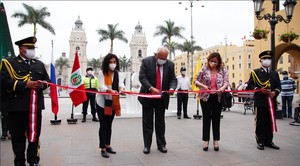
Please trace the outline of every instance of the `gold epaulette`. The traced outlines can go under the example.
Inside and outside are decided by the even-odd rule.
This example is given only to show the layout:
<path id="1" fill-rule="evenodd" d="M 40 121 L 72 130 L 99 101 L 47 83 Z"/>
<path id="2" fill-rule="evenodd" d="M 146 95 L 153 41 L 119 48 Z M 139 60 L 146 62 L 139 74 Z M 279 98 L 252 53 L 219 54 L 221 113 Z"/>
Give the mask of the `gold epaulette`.
<path id="1" fill-rule="evenodd" d="M 30 81 L 30 74 L 24 75 L 26 76 L 21 76 L 17 74 L 8 60 L 4 59 L 3 59 L 1 63 L 1 70 L 2 68 L 3 63 L 6 68 L 11 79 L 15 81 L 21 81 L 25 82 Z"/>
<path id="2" fill-rule="evenodd" d="M 261 81 L 258 77 L 254 70 L 252 70 L 251 73 L 251 75 L 255 84 L 259 87 L 262 88 L 270 88 L 270 80 L 268 80 L 264 82 Z"/>

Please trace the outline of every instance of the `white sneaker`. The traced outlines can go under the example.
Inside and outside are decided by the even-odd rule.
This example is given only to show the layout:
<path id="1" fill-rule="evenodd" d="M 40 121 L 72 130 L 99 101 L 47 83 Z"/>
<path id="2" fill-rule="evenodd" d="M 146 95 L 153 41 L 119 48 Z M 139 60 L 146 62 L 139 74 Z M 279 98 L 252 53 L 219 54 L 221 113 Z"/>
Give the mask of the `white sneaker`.
<path id="1" fill-rule="evenodd" d="M 288 124 L 291 124 L 289 125 L 296 126 L 300 126 L 300 123 L 295 121 Z"/>

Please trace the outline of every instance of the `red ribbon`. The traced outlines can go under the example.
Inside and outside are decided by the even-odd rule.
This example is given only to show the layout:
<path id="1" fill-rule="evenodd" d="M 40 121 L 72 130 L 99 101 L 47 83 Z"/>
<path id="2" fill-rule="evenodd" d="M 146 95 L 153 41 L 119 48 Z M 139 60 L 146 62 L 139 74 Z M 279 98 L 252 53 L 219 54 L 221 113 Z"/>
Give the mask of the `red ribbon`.
<path id="1" fill-rule="evenodd" d="M 72 89 L 72 90 L 85 92 L 101 94 L 106 95 L 119 95 L 119 93 L 113 93 L 103 92 L 88 90 L 83 90 L 67 86 L 59 85 L 51 83 L 44 81 L 38 81 L 42 83 L 51 85 L 66 89 Z M 194 90 L 184 91 L 174 90 L 171 90 L 167 91 L 161 91 L 161 93 L 175 93 L 173 92 L 182 93 L 206 93 L 217 92 L 217 90 Z M 124 93 L 128 95 L 132 95 L 149 98 L 161 98 L 161 94 L 154 94 L 144 93 L 132 92 L 124 91 Z M 223 92 L 231 92 L 235 93 L 240 92 L 247 92 L 251 93 L 261 91 L 259 90 L 226 90 Z"/>

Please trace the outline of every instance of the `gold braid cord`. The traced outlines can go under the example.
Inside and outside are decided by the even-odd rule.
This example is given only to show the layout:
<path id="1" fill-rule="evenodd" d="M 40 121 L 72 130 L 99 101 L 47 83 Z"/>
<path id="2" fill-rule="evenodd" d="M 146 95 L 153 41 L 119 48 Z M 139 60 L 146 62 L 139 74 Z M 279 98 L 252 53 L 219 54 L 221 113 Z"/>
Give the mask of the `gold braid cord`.
<path id="1" fill-rule="evenodd" d="M 251 75 L 255 84 L 259 86 L 259 87 L 264 89 L 269 88 L 270 88 L 270 80 L 268 80 L 264 82 L 261 81 L 258 77 L 254 71 L 251 71 Z"/>
<path id="2" fill-rule="evenodd" d="M 3 59 L 1 64 L 0 67 L 1 67 L 0 69 L 2 69 L 2 66 L 3 64 L 6 68 L 9 74 L 11 79 L 15 81 L 21 81 L 25 82 L 30 81 L 30 74 L 24 75 L 26 76 L 21 76 L 17 74 L 9 62 L 5 59 Z"/>

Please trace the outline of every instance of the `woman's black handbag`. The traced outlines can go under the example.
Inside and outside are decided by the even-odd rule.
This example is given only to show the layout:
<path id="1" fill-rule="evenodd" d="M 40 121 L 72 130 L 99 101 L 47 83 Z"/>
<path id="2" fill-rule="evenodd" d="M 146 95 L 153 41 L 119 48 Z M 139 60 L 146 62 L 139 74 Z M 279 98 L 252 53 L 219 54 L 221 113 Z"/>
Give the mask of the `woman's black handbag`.
<path id="1" fill-rule="evenodd" d="M 232 107 L 234 102 L 232 101 L 234 100 L 233 95 L 229 92 L 224 92 L 223 94 L 222 92 L 221 99 L 221 103 L 222 107 L 226 108 L 230 108 Z"/>

